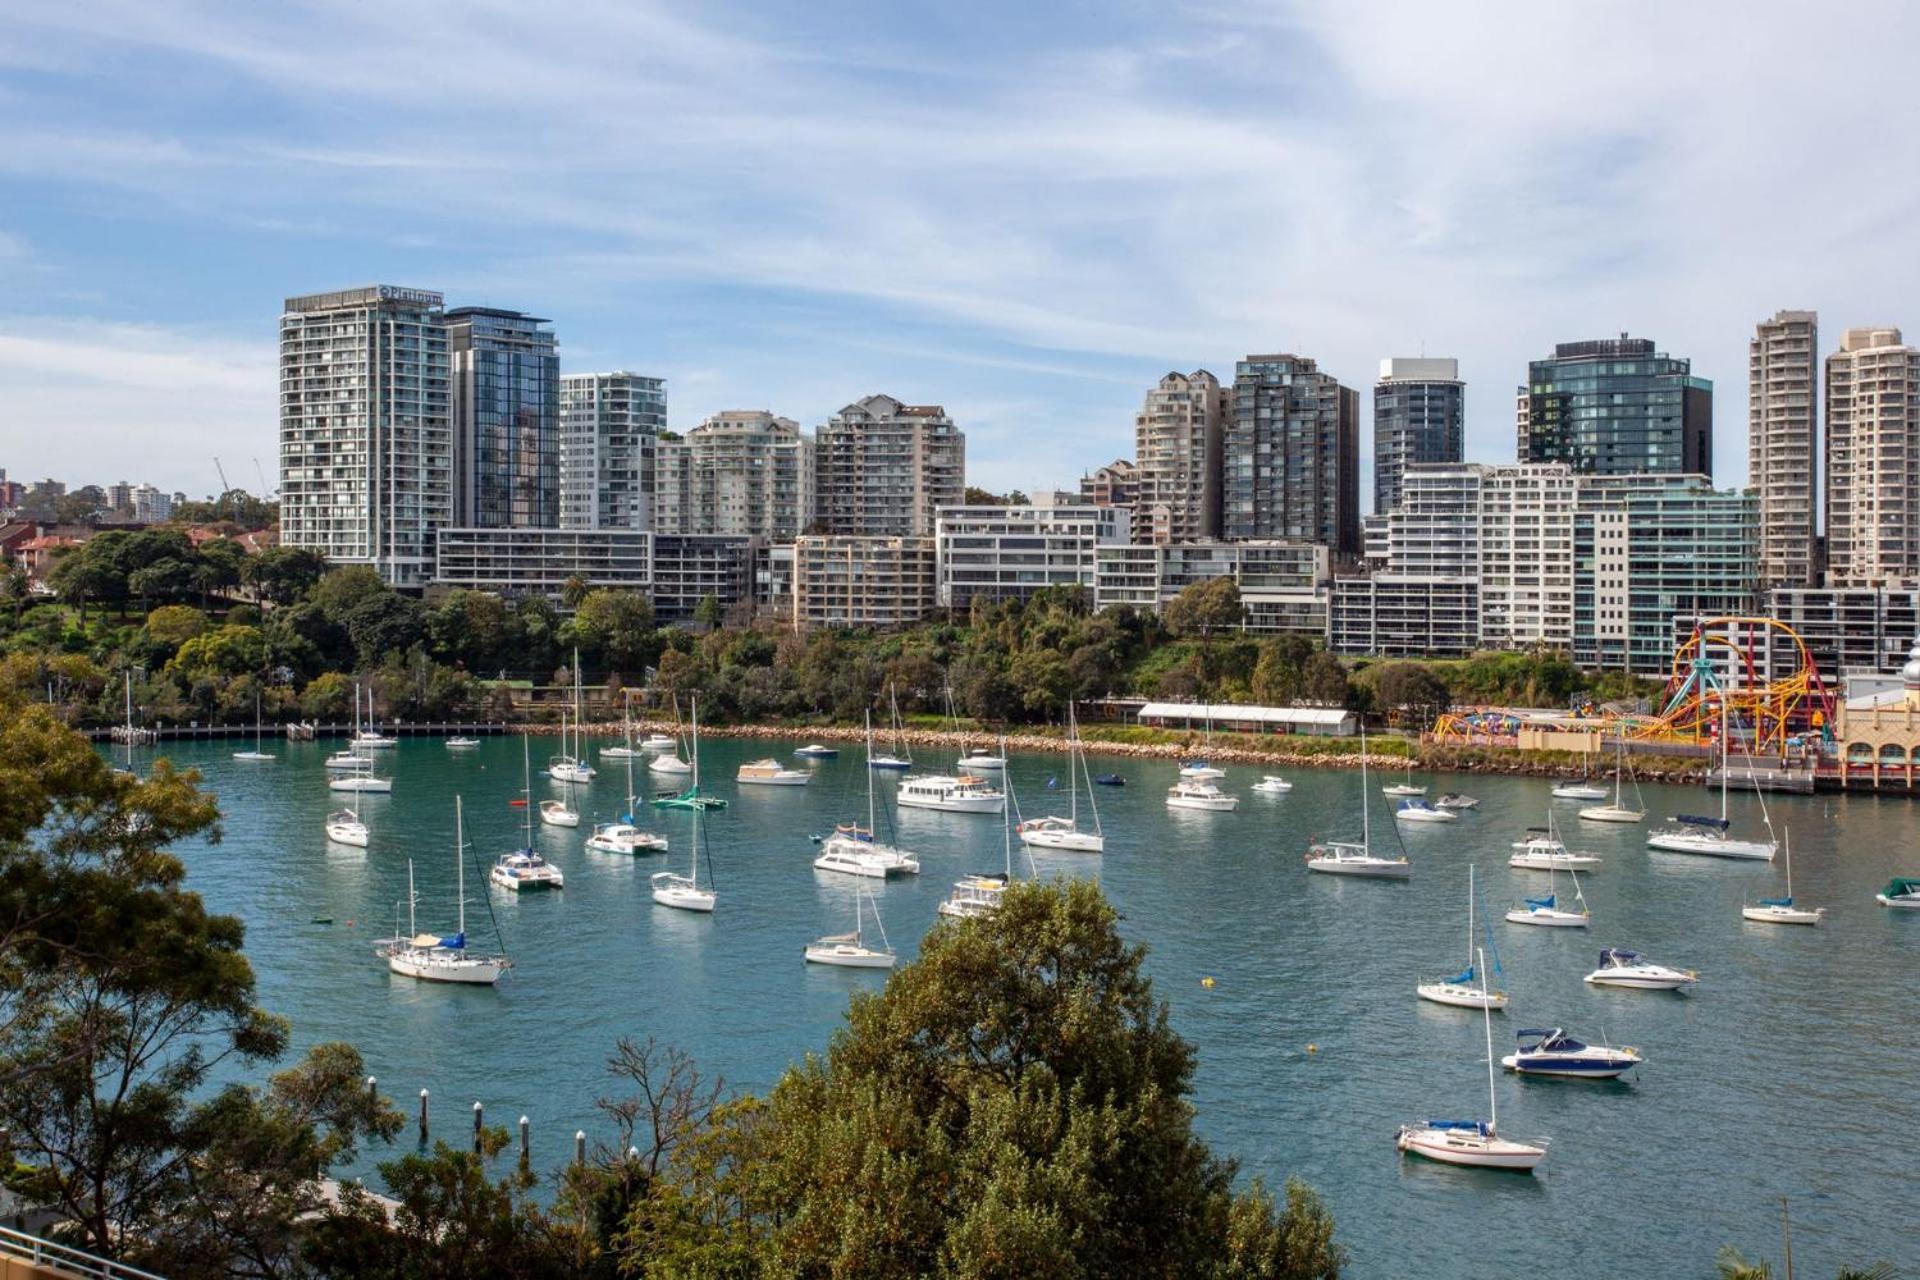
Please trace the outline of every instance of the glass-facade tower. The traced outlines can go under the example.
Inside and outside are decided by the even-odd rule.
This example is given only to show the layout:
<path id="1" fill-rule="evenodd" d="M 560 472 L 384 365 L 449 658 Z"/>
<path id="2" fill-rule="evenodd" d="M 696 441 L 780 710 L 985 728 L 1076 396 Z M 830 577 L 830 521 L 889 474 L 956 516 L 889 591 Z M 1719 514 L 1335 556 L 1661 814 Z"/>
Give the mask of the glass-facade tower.
<path id="1" fill-rule="evenodd" d="M 483 308 L 457 308 L 446 312 L 447 342 L 451 362 L 456 522 L 463 527 L 556 527 L 559 523 L 559 361 L 555 337 L 546 320 L 516 312 Z"/>
<path id="2" fill-rule="evenodd" d="M 1562 462 L 1580 474 L 1712 474 L 1712 383 L 1691 375 L 1690 361 L 1658 352 L 1653 341 L 1622 336 L 1616 339 L 1557 344 L 1552 358 L 1530 362 L 1528 384 L 1517 389 L 1518 460 L 1522 462 Z"/>
<path id="3" fill-rule="evenodd" d="M 1380 376 L 1374 387 L 1374 513 L 1386 514 L 1400 502 L 1402 475 L 1407 466 L 1458 463 L 1464 457 L 1464 383 L 1458 378 L 1458 360 L 1437 358 L 1388 358 L 1381 361 Z"/>

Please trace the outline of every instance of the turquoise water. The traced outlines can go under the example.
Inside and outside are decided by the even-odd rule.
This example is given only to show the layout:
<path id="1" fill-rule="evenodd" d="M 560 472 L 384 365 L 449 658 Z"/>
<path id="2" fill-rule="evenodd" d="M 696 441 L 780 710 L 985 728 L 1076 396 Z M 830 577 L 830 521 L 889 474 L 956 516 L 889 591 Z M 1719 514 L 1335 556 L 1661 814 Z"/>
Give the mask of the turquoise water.
<path id="1" fill-rule="evenodd" d="M 1302 770 L 1288 796 L 1249 794 L 1256 771 L 1235 767 L 1222 785 L 1244 797 L 1236 814 L 1170 813 L 1162 803 L 1171 765 L 1094 757 L 1131 784 L 1099 791 L 1106 855 L 1039 854 L 1039 874 L 1096 874 L 1126 918 L 1179 1028 L 1200 1048 L 1196 1099 L 1202 1133 L 1252 1173 L 1305 1175 L 1331 1201 L 1357 1277 L 1483 1276 L 1551 1263 L 1557 1275 L 1706 1275 L 1722 1242 L 1777 1256 L 1780 1195 L 1792 1200 L 1796 1263 L 1809 1276 L 1878 1256 L 1914 1265 L 1909 1221 L 1920 1187 L 1911 1139 L 1920 1110 L 1920 1022 L 1912 994 L 1920 916 L 1883 910 L 1871 897 L 1892 873 L 1920 874 L 1920 810 L 1899 799 L 1770 797 L 1775 825 L 1791 828 L 1797 897 L 1830 910 L 1818 930 L 1744 923 L 1739 905 L 1782 888 L 1782 868 L 1645 852 L 1644 828 L 1583 825 L 1569 842 L 1608 859 L 1584 884 L 1596 921 L 1591 931 L 1493 925 L 1513 1008 L 1494 1018 L 1495 1052 L 1507 1053 L 1515 1027 L 1545 1025 L 1641 1048 L 1650 1061 L 1623 1084 L 1498 1080 L 1502 1132 L 1552 1141 L 1534 1178 L 1441 1168 L 1398 1156 L 1395 1126 L 1425 1116 L 1484 1117 L 1487 1087 L 1480 1016 L 1417 1001 L 1416 979 L 1457 970 L 1464 957 L 1467 863 L 1474 862 L 1495 916 L 1547 878 L 1505 866 L 1509 841 L 1544 818 L 1547 785 L 1537 780 L 1438 776 L 1418 780 L 1482 797 L 1478 813 L 1402 833 L 1416 872 L 1408 885 L 1308 876 L 1300 859 L 1311 836 L 1358 833 L 1358 774 Z M 735 787 L 732 772 L 766 744 L 706 743 L 707 788 L 733 802 L 707 819 L 720 906 L 709 919 L 653 906 L 648 874 L 686 866 L 691 814 L 648 809 L 648 822 L 674 841 L 669 856 L 630 859 L 585 851 L 587 824 L 621 809 L 625 775 L 610 761 L 578 795 L 580 830 L 535 827 L 537 843 L 567 874 L 564 891 L 519 899 L 487 888 L 475 870 L 519 842 L 520 743 L 497 738 L 463 754 L 420 740 L 381 755 L 396 793 L 364 799 L 371 849 L 329 847 L 322 819 L 344 799 L 325 789 L 324 744 L 274 744 L 276 763 L 234 762 L 230 744 L 170 744 L 168 755 L 202 768 L 226 815 L 223 842 L 183 848 L 193 888 L 246 919 L 264 1004 L 293 1019 L 297 1043 L 350 1040 L 402 1106 L 432 1089 L 435 1135 L 460 1140 L 480 1099 L 493 1123 L 531 1117 L 538 1166 L 565 1161 L 575 1128 L 608 1136 L 593 1107 L 616 1036 L 658 1036 L 743 1088 L 760 1089 L 839 1025 L 848 995 L 883 977 L 803 964 L 802 944 L 851 924 L 856 881 L 814 873 L 809 835 L 865 812 L 859 754 L 819 764 L 810 788 Z M 454 794 L 466 798 L 470 932 L 489 943 L 488 898 L 517 970 L 499 989 L 462 990 L 391 977 L 368 945 L 389 932 L 414 858 L 424 928 L 452 928 Z M 921 855 L 925 874 L 876 889 L 884 925 L 903 959 L 912 957 L 953 877 L 1002 864 L 1000 827 L 992 817 L 894 811 L 902 844 Z M 1693 995 L 1594 990 L 1581 983 L 1601 945 L 1624 945 L 1703 975 Z M 1028 815 L 1066 804 L 1045 785 L 1066 770 L 1062 757 L 1016 757 L 1010 770 Z M 1647 787 L 1646 806 L 1655 818 L 1708 804 L 1697 791 Z M 1757 798 L 1734 797 L 1736 823 L 1758 827 Z M 1376 834 L 1395 839 L 1373 778 Z M 536 775 L 536 800 L 561 789 Z"/>

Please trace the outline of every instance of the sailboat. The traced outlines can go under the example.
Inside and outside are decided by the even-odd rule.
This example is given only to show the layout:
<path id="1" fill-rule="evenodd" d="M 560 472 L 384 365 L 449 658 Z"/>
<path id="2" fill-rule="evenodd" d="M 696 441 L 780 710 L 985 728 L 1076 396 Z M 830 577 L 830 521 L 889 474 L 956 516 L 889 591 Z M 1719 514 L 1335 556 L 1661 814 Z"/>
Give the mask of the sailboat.
<path id="1" fill-rule="evenodd" d="M 262 727 L 261 692 L 256 688 L 255 744 L 252 750 L 243 750 L 232 753 L 232 758 L 243 761 L 270 761 L 276 758 L 273 753 L 265 753 L 262 748 Z"/>
<path id="2" fill-rule="evenodd" d="M 451 937 L 416 932 L 413 863 L 409 858 L 408 931 L 406 938 L 395 937 L 383 950 L 391 972 L 423 980 L 492 986 L 512 964 L 506 956 L 477 956 L 466 951 L 464 877 L 465 851 L 461 799 L 456 795 L 456 848 L 458 928 Z"/>
<path id="3" fill-rule="evenodd" d="M 361 737 L 360 686 L 356 683 L 353 689 L 354 704 L 353 713 L 353 733 L 346 748 L 330 754 L 325 761 L 325 768 L 330 771 L 360 771 L 367 767 L 369 758 L 360 753 L 357 745 Z"/>
<path id="4" fill-rule="evenodd" d="M 865 877 L 884 879 L 903 874 L 917 874 L 921 868 L 917 859 L 893 846 L 876 842 L 876 804 L 872 770 L 866 772 L 868 812 L 868 825 L 863 829 L 856 823 L 840 825 L 822 844 L 821 851 L 812 864 L 816 869 Z M 866 715 L 866 738 L 868 754 L 872 751 L 871 711 Z"/>
<path id="5" fill-rule="evenodd" d="M 539 805 L 540 820 L 547 825 L 570 828 L 579 826 L 580 815 L 572 806 L 573 775 L 569 773 L 564 778 L 568 795 L 563 799 L 543 799 Z M 566 733 L 566 719 L 563 711 L 562 720 L 562 737 L 564 742 Z"/>
<path id="6" fill-rule="evenodd" d="M 1184 762 L 1179 771 L 1181 782 L 1210 783 L 1225 778 L 1225 771 L 1211 764 L 1212 744 L 1211 703 L 1205 709 L 1204 749 L 1201 757 Z M 1181 807 L 1210 807 L 1197 805 Z"/>
<path id="7" fill-rule="evenodd" d="M 1079 852 L 1100 853 L 1104 851 L 1104 835 L 1100 825 L 1096 802 L 1077 729 L 1077 718 L 1070 700 L 1068 730 L 1070 811 L 1068 817 L 1048 816 L 1023 821 L 1018 828 L 1021 841 L 1028 846 Z M 1079 781 L 1085 779 L 1093 830 L 1083 831 L 1078 828 Z"/>
<path id="8" fill-rule="evenodd" d="M 701 889 L 697 876 L 699 856 L 702 845 L 700 825 L 702 806 L 692 804 L 693 824 L 689 875 L 685 876 L 669 871 L 654 872 L 650 880 L 652 898 L 657 904 L 675 909 L 703 913 L 714 912 L 717 896 L 712 888 Z M 694 720 L 697 726 L 697 708 Z"/>
<path id="9" fill-rule="evenodd" d="M 1614 792 L 1611 804 L 1584 807 L 1577 812 L 1582 820 L 1615 823 L 1637 823 L 1645 820 L 1646 814 L 1644 808 L 1631 808 L 1624 803 L 1623 788 L 1626 771 L 1625 738 L 1621 736 L 1616 739 L 1617 748 Z"/>
<path id="10" fill-rule="evenodd" d="M 561 872 L 533 849 L 532 807 L 530 761 L 530 746 L 527 735 L 523 733 L 523 786 L 520 798 L 512 803 L 523 810 L 524 844 L 522 848 L 500 855 L 489 871 L 489 879 L 492 884 L 511 891 L 558 889 L 564 887 L 564 878 Z"/>
<path id="11" fill-rule="evenodd" d="M 658 808 L 702 809 L 727 807 L 726 799 L 701 794 L 700 787 L 697 694 L 691 700 L 691 713 L 690 786 L 685 790 L 673 795 L 656 797 L 652 803 Z"/>
<path id="12" fill-rule="evenodd" d="M 348 792 L 391 793 L 393 786 L 392 779 L 378 777 L 373 774 L 373 760 L 368 756 L 357 756 L 356 772 L 330 777 L 328 781 L 329 790 Z"/>
<path id="13" fill-rule="evenodd" d="M 1571 852 L 1558 836 L 1553 813 L 1549 807 L 1546 828 L 1528 828 L 1523 839 L 1512 842 L 1514 852 L 1509 859 L 1509 866 L 1529 870 L 1591 870 L 1601 865 L 1602 858 L 1596 854 Z"/>
<path id="14" fill-rule="evenodd" d="M 586 848 L 609 853 L 631 855 L 646 852 L 667 852 L 669 845 L 665 836 L 642 830 L 634 822 L 635 798 L 633 767 L 634 754 L 622 758 L 626 768 L 627 794 L 625 811 L 617 821 L 596 824 L 585 842 Z"/>
<path id="15" fill-rule="evenodd" d="M 1012 864 L 1011 857 L 1013 824 L 1011 818 L 1013 807 L 1010 803 L 1003 811 L 1003 843 L 1004 869 L 1002 873 L 973 873 L 955 881 L 947 898 L 936 907 L 939 914 L 961 919 L 990 915 L 997 910 L 1012 878 Z M 1011 799 L 1012 780 L 1009 774 L 1007 788 Z"/>
<path id="16" fill-rule="evenodd" d="M 1004 755 L 997 755 L 987 746 L 972 747 L 961 755 L 956 763 L 959 770 L 963 773 L 985 770 L 994 771 L 1004 770 L 1007 762 Z M 944 689 L 949 719 L 957 737 L 960 731 L 950 684 Z"/>
<path id="17" fill-rule="evenodd" d="M 1428 787 L 1412 784 L 1412 774 L 1414 762 L 1410 754 L 1407 761 L 1405 782 L 1383 786 L 1382 794 L 1389 797 L 1400 798 L 1425 797 L 1428 791 Z"/>
<path id="18" fill-rule="evenodd" d="M 1727 694 L 1721 690 L 1721 729 L 1722 761 L 1721 811 L 1718 818 L 1689 815 L 1676 815 L 1677 828 L 1665 828 L 1651 833 L 1647 840 L 1647 847 L 1666 851 L 1734 859 L 1771 861 L 1778 849 L 1774 840 L 1759 841 L 1736 839 L 1729 836 L 1730 723 Z M 1770 817 L 1766 815 L 1764 795 L 1760 793 L 1763 817 L 1771 835 Z"/>
<path id="19" fill-rule="evenodd" d="M 1407 857 L 1387 858 L 1374 855 L 1371 850 L 1367 756 L 1364 726 L 1361 735 L 1361 767 L 1362 839 L 1359 843 L 1336 841 L 1317 842 L 1311 846 L 1305 859 L 1308 869 L 1314 872 L 1376 878 L 1409 878 L 1411 869 Z"/>
<path id="20" fill-rule="evenodd" d="M 1784 897 L 1762 898 L 1757 905 L 1742 907 L 1742 915 L 1745 920 L 1764 923 L 1817 926 L 1824 915 L 1825 908 L 1809 908 L 1797 906 L 1793 895 L 1790 838 L 1790 830 L 1785 841 L 1786 893 Z"/>
<path id="21" fill-rule="evenodd" d="M 1432 1120 L 1401 1126 L 1395 1143 L 1401 1152 L 1453 1165 L 1524 1172 L 1530 1172 L 1546 1157 L 1545 1146 L 1499 1138 L 1490 1009 L 1483 1005 L 1490 1116 L 1486 1122 L 1475 1120 Z M 1484 954 L 1479 957 L 1484 968 Z"/>
<path id="22" fill-rule="evenodd" d="M 1590 927 L 1591 914 L 1579 885 L 1577 872 L 1569 870 L 1579 905 L 1579 910 L 1571 910 L 1558 904 L 1558 896 L 1550 891 L 1544 898 L 1525 898 L 1522 905 L 1508 911 L 1505 916 L 1507 922 L 1546 927 Z M 1553 870 L 1549 869 L 1549 888 L 1551 891 Z"/>
<path id="23" fill-rule="evenodd" d="M 1507 993 L 1492 988 L 1489 979 L 1478 972 L 1475 962 L 1476 953 L 1474 867 L 1469 864 L 1468 920 L 1469 949 L 1467 966 L 1463 972 L 1448 978 L 1431 979 L 1417 984 L 1416 991 L 1419 998 L 1443 1005 L 1473 1008 L 1505 1008 L 1510 1001 Z"/>
<path id="24" fill-rule="evenodd" d="M 327 838 L 331 843 L 361 848 L 369 847 L 369 831 L 362 819 L 359 810 L 358 794 L 356 792 L 349 808 L 329 814 L 325 827 Z"/>
<path id="25" fill-rule="evenodd" d="M 903 726 L 898 710 L 894 687 L 890 681 L 888 688 L 890 721 L 893 738 L 893 750 L 891 754 L 869 755 L 869 769 L 874 770 L 907 772 L 914 766 L 910 750 L 905 744 Z"/>
<path id="26" fill-rule="evenodd" d="M 623 715 L 624 745 L 599 748 L 599 755 L 603 760 L 612 759 L 630 759 L 641 753 L 634 747 L 632 735 L 633 727 L 631 706 L 632 690 L 627 688 L 623 693 L 624 702 Z"/>
<path id="27" fill-rule="evenodd" d="M 1608 797 L 1605 789 L 1593 785 L 1590 779 L 1590 761 L 1583 755 L 1582 764 L 1582 774 L 1580 780 L 1557 782 L 1551 789 L 1551 795 L 1553 799 L 1593 801 L 1604 800 Z"/>
<path id="28" fill-rule="evenodd" d="M 566 730 L 566 723 L 563 711 L 561 743 L 561 753 L 550 758 L 548 772 L 556 780 L 571 782 L 590 782 L 596 771 L 581 758 L 580 744 L 576 741 L 570 750 Z M 574 683 L 572 708 L 574 717 L 576 740 L 581 716 L 581 675 L 577 647 L 573 655 L 573 671 Z"/>
<path id="29" fill-rule="evenodd" d="M 803 948 L 805 962 L 842 967 L 892 969 L 896 962 L 896 956 L 887 939 L 877 908 L 863 888 L 857 895 L 855 928 L 851 933 L 824 936 Z M 881 946 L 877 948 L 866 945 L 862 927 L 863 908 L 871 906 L 876 929 L 881 935 Z"/>
<path id="30" fill-rule="evenodd" d="M 676 732 L 675 737 L 662 746 L 656 746 L 653 739 L 663 735 L 653 735 L 648 739 L 647 749 L 654 754 L 648 765 L 650 772 L 662 775 L 680 776 L 690 774 L 693 766 L 682 756 L 681 723 L 676 692 L 672 699 Z"/>

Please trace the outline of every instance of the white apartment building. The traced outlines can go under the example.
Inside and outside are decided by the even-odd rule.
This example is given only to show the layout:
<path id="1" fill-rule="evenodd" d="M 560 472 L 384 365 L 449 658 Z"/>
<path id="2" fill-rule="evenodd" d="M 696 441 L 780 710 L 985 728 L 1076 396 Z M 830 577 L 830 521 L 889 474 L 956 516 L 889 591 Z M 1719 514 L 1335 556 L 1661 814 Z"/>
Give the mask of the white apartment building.
<path id="1" fill-rule="evenodd" d="M 1053 586 L 1094 586 L 1095 548 L 1130 540 L 1130 512 L 1125 508 L 1079 504 L 1036 503 L 1027 505 L 959 506 L 941 508 L 937 517 L 938 605 L 946 609 L 966 609 L 977 599 L 993 602 L 1027 597 Z"/>
<path id="2" fill-rule="evenodd" d="M 907 405 L 887 395 L 873 395 L 840 409 L 816 434 L 815 506 L 818 524 L 829 534 L 869 537 L 933 537 L 938 508 L 962 503 L 965 489 L 965 438 L 940 405 Z"/>
<path id="3" fill-rule="evenodd" d="M 1142 541 L 1164 544 L 1215 538 L 1219 536 L 1221 503 L 1221 451 L 1225 406 L 1224 394 L 1216 376 L 1203 369 L 1187 374 L 1169 372 L 1146 395 L 1141 412 L 1136 417 L 1135 502 L 1141 513 L 1134 535 Z"/>
<path id="4" fill-rule="evenodd" d="M 284 544 L 319 551 L 336 564 L 370 564 L 394 585 L 420 586 L 433 570 L 435 532 L 451 523 L 453 505 L 448 353 L 440 293 L 378 285 L 287 299 L 280 321 L 280 398 L 281 536 Z"/>
<path id="5" fill-rule="evenodd" d="M 656 439 L 666 426 L 667 401 L 665 380 L 624 371 L 564 374 L 560 378 L 559 504 L 562 528 L 652 529 L 654 484 Z"/>
<path id="6" fill-rule="evenodd" d="M 655 458 L 655 528 L 662 533 L 744 535 L 791 543 L 813 520 L 814 446 L 794 421 L 762 410 L 731 410 L 712 415 L 682 438 L 662 437 Z"/>
<path id="7" fill-rule="evenodd" d="M 1573 525 L 1578 483 L 1569 465 L 1556 463 L 1484 466 L 1479 483 L 1478 571 L 1482 615 L 1481 640 L 1484 647 L 1518 649 L 1539 646 L 1564 650 L 1572 648 L 1574 600 Z"/>
<path id="8" fill-rule="evenodd" d="M 1815 561 L 1817 453 L 1818 325 L 1816 312 L 1783 310 L 1757 326 L 1749 349 L 1749 484 L 1758 494 L 1760 511 L 1760 582 L 1769 585 L 1805 586 L 1814 581 Z"/>
<path id="9" fill-rule="evenodd" d="M 645 530 L 524 528 L 442 528 L 436 539 L 435 587 L 480 590 L 509 596 L 539 594 L 558 602 L 569 579 L 578 578 L 593 588 L 611 587 L 651 593 L 654 585 L 654 534 Z"/>
<path id="10" fill-rule="evenodd" d="M 1330 594 L 1327 647 L 1340 655 L 1389 658 L 1470 656 L 1480 645 L 1479 584 L 1475 578 L 1388 573 L 1334 580 Z"/>
<path id="11" fill-rule="evenodd" d="M 1232 578 L 1237 582 L 1246 614 L 1242 629 L 1253 634 L 1293 634 L 1323 637 L 1327 631 L 1331 553 L 1325 545 L 1286 540 L 1260 540 L 1243 542 L 1214 541 L 1166 545 L 1101 544 L 1095 547 L 1094 601 L 1096 610 L 1122 606 L 1157 612 L 1188 586 L 1220 578 Z"/>
<path id="12" fill-rule="evenodd" d="M 1826 495 L 1828 586 L 1873 586 L 1920 578 L 1920 351 L 1903 343 L 1899 328 L 1851 328 L 1843 334 L 1839 349 L 1826 360 Z"/>

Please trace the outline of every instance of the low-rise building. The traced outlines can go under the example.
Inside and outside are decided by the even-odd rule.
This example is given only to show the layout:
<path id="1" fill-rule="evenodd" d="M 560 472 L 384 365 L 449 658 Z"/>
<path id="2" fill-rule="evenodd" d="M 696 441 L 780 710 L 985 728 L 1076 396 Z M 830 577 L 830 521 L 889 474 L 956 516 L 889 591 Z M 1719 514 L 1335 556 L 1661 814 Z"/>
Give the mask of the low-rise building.
<path id="1" fill-rule="evenodd" d="M 1776 588 L 1764 594 L 1764 614 L 1781 622 L 1800 637 L 1823 682 L 1832 689 L 1849 673 L 1897 670 L 1901 666 L 1910 645 L 1920 636 L 1920 588 L 1910 586 L 1873 588 Z M 1801 667 L 1801 660 L 1789 637 L 1773 635 L 1765 657 L 1765 680 L 1786 679 Z"/>
<path id="2" fill-rule="evenodd" d="M 1475 578 L 1385 573 L 1369 577 L 1340 578 L 1333 581 L 1330 600 L 1328 648 L 1343 656 L 1395 658 L 1452 658 L 1469 656 L 1478 647 L 1480 631 L 1480 586 Z"/>
<path id="3" fill-rule="evenodd" d="M 1227 576 L 1236 580 L 1246 612 L 1245 631 L 1257 634 L 1296 634 L 1324 638 L 1327 628 L 1331 552 L 1325 545 L 1287 540 L 1259 540 L 1240 542 L 1211 541 L 1162 545 L 1100 545 L 1095 548 L 1094 600 L 1096 609 L 1124 606 L 1159 611 L 1186 587 Z"/>
<path id="4" fill-rule="evenodd" d="M 937 603 L 938 559 L 934 537 L 803 536 L 793 545 L 793 621 L 797 630 L 821 627 L 891 627 L 915 624 L 933 612 Z"/>
<path id="5" fill-rule="evenodd" d="M 758 538 L 736 535 L 677 535 L 659 534 L 655 536 L 652 592 L 656 619 L 663 623 L 693 622 L 702 602 L 713 596 L 724 615 L 743 603 L 753 601 L 756 565 L 764 543 Z"/>
<path id="6" fill-rule="evenodd" d="M 579 579 L 592 588 L 614 587 L 644 592 L 653 590 L 654 534 L 643 530 L 611 528 L 589 529 L 488 527 L 441 529 L 437 537 L 433 586 L 444 589 L 464 588 L 508 595 L 543 595 L 559 602 L 570 579 Z"/>
<path id="7" fill-rule="evenodd" d="M 1123 507 L 1038 502 L 1024 505 L 981 505 L 941 507 L 936 520 L 938 567 L 937 601 L 941 608 L 966 609 L 977 599 L 993 602 L 1025 598 L 1055 585 L 1093 588 L 1096 547 L 1129 541 L 1129 512 Z"/>

